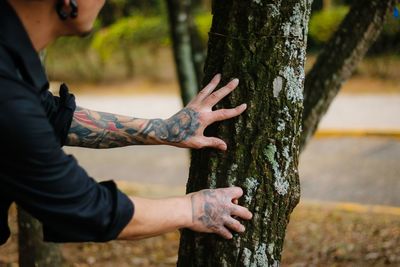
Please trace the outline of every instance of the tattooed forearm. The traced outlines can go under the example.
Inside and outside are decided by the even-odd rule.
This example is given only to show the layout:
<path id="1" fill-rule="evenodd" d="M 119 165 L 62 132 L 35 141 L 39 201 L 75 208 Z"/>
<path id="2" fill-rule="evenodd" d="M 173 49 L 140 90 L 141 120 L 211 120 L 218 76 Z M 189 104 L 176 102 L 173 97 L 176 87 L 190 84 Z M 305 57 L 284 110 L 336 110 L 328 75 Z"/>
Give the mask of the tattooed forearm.
<path id="1" fill-rule="evenodd" d="M 156 144 L 172 142 L 179 142 L 185 140 L 194 134 L 199 126 L 197 113 L 190 109 L 186 108 L 182 110 L 169 119 L 165 120 L 158 119 L 148 120 L 129 117 L 107 113 L 93 111 L 81 108 L 76 109 L 68 136 L 67 145 L 94 148 L 106 148 L 119 147 L 138 144 Z"/>
<path id="2" fill-rule="evenodd" d="M 135 144 L 140 144 L 143 142 L 135 136 L 139 128 L 144 126 L 145 120 L 101 112 L 92 111 L 78 107 L 75 112 L 68 136 L 67 145 L 94 148 L 108 148 L 125 146 Z"/>

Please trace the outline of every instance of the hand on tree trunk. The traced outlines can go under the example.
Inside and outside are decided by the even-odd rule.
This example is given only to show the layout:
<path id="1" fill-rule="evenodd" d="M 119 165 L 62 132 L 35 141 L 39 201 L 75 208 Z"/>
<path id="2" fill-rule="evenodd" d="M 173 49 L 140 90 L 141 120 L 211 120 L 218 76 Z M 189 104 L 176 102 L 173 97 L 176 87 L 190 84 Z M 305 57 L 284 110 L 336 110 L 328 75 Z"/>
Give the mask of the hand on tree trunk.
<path id="1" fill-rule="evenodd" d="M 193 148 L 197 149 L 207 147 L 216 148 L 222 150 L 226 150 L 227 146 L 225 142 L 218 138 L 204 136 L 204 130 L 212 123 L 229 119 L 237 116 L 244 112 L 248 105 L 243 104 L 231 109 L 221 109 L 213 111 L 212 108 L 222 99 L 233 91 L 239 84 L 239 79 L 234 79 L 217 91 L 214 91 L 221 79 L 221 75 L 217 74 L 205 88 L 200 91 L 200 92 L 186 107 L 170 118 L 164 121 L 164 125 L 168 128 L 166 131 L 168 138 L 164 139 L 165 143 L 174 146 L 186 148 Z M 162 140 L 162 133 L 156 133 L 156 136 L 160 136 Z M 157 127 L 160 129 L 163 127 Z"/>
<path id="2" fill-rule="evenodd" d="M 241 233 L 245 231 L 245 227 L 237 220 L 239 218 L 249 220 L 252 218 L 252 213 L 247 208 L 237 205 L 237 199 L 243 195 L 243 190 L 238 187 L 229 187 L 231 188 L 215 189 L 207 189 L 187 195 L 191 197 L 192 207 L 192 226 L 189 227 L 190 229 L 198 232 L 215 233 L 227 239 L 231 239 L 233 237 L 231 231 L 233 231 Z"/>

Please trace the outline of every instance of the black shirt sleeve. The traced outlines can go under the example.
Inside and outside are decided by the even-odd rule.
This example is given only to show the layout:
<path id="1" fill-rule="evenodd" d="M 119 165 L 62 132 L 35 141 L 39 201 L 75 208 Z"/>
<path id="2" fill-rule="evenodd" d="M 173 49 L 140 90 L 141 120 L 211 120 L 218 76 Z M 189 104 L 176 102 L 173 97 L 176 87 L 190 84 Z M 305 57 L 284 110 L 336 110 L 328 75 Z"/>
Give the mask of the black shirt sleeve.
<path id="1" fill-rule="evenodd" d="M 98 183 L 88 176 L 73 157 L 65 154 L 61 148 L 55 134 L 56 129 L 51 125 L 37 97 L 20 96 L 6 99 L 0 103 L 0 120 L 1 130 L 0 145 L 2 154 L 0 164 L 0 193 L 4 198 L 11 199 L 41 221 L 43 225 L 45 240 L 56 242 L 106 241 L 115 239 L 132 218 L 134 208 L 132 203 L 126 195 L 119 191 L 113 182 Z"/>

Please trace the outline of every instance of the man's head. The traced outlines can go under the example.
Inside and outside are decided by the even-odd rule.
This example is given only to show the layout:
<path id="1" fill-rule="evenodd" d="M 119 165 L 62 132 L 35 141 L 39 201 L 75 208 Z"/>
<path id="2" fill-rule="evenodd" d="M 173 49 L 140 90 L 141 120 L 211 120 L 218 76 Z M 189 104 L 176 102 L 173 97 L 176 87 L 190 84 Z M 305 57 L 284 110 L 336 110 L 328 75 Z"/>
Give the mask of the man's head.
<path id="1" fill-rule="evenodd" d="M 91 32 L 95 20 L 101 9 L 105 3 L 105 0 L 20 0 L 7 0 L 13 7 L 22 21 L 36 48 L 40 50 L 44 48 L 48 43 L 61 36 L 72 35 L 77 35 L 79 36 L 86 35 Z M 77 11 L 76 16 L 71 16 L 71 14 L 74 10 L 73 6 L 77 6 Z M 65 19 L 61 18 L 60 13 L 65 14 Z"/>
<path id="2" fill-rule="evenodd" d="M 85 35 L 91 31 L 93 27 L 94 22 L 105 2 L 105 0 L 75 0 L 73 3 L 73 0 L 58 0 L 54 1 L 47 1 L 52 3 L 55 8 L 59 9 L 67 15 L 67 19 L 62 20 L 59 15 L 60 33 L 63 35 Z M 76 2 L 78 9 L 76 17 L 70 15 L 73 10 L 74 2 Z"/>

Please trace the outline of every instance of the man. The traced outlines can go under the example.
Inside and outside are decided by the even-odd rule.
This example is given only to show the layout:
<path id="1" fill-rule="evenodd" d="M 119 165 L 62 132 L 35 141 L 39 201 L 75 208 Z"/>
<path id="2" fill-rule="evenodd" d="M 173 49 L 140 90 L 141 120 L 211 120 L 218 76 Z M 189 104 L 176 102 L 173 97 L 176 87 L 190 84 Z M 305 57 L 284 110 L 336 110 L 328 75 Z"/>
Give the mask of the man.
<path id="1" fill-rule="evenodd" d="M 9 236 L 7 217 L 9 205 L 14 201 L 42 222 L 45 240 L 56 242 L 106 241 L 116 239 L 135 239 L 148 237 L 184 227 L 200 232 L 215 233 L 228 239 L 233 237 L 231 231 L 242 232 L 246 229 L 237 219 L 250 219 L 252 215 L 246 208 L 237 205 L 237 199 L 244 193 L 238 187 L 210 190 L 204 190 L 180 197 L 155 200 L 136 197 L 128 197 L 117 189 L 113 181 L 98 183 L 90 178 L 73 157 L 65 154 L 61 148 L 62 145 L 102 148 L 119 147 L 137 144 L 162 144 L 188 148 L 210 147 L 226 151 L 226 144 L 218 138 L 204 136 L 203 131 L 210 123 L 238 116 L 247 108 L 245 104 L 232 109 L 212 111 L 213 106 L 238 86 L 238 80 L 234 79 L 224 87 L 214 92 L 221 78 L 218 74 L 186 107 L 167 120 L 156 119 L 146 120 L 93 111 L 75 106 L 75 101 L 65 85 L 61 86 L 60 97 L 54 97 L 48 90 L 48 82 L 38 56 L 39 52 L 58 37 L 68 35 L 85 35 L 90 32 L 94 21 L 105 0 L 0 0 L 0 145 L 1 149 L 0 174 L 0 244 L 5 243 Z"/>

